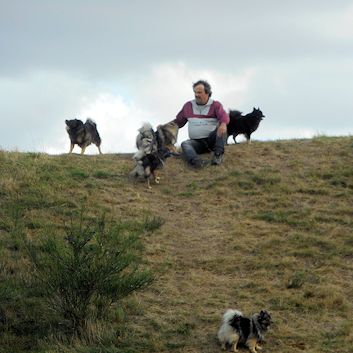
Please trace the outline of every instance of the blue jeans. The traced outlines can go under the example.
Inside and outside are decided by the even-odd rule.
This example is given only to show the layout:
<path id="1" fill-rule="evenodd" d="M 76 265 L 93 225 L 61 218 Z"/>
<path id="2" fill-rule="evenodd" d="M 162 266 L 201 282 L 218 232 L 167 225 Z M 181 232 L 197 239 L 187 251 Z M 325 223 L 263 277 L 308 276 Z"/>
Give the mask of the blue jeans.
<path id="1" fill-rule="evenodd" d="M 211 132 L 207 138 L 197 139 L 191 139 L 183 142 L 181 145 L 184 157 L 188 163 L 192 163 L 194 160 L 199 159 L 199 154 L 207 153 L 213 151 L 215 155 L 220 155 L 224 153 L 224 146 L 226 142 L 227 138 L 227 133 L 220 137 L 217 134 L 217 129 Z"/>

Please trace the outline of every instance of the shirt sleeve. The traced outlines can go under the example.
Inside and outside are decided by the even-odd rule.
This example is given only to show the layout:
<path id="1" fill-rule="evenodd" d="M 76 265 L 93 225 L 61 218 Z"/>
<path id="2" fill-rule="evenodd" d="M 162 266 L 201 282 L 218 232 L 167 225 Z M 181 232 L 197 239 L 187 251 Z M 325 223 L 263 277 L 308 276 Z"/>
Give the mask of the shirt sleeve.
<path id="1" fill-rule="evenodd" d="M 217 119 L 222 123 L 228 124 L 230 120 L 229 116 L 224 109 L 221 103 L 219 102 L 215 102 L 215 111 Z"/>
<path id="2" fill-rule="evenodd" d="M 184 126 L 187 122 L 188 121 L 185 112 L 187 103 L 185 103 L 183 107 L 180 112 L 179 112 L 174 120 L 174 121 L 178 126 L 180 128 Z"/>

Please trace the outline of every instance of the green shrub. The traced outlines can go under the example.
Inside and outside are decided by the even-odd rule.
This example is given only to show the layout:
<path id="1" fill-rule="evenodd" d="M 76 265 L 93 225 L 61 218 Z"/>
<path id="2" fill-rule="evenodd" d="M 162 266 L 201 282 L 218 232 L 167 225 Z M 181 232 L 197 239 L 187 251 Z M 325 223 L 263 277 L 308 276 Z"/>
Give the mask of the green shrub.
<path id="1" fill-rule="evenodd" d="M 88 326 L 93 322 L 106 318 L 112 304 L 117 302 L 131 293 L 147 286 L 152 282 L 154 276 L 148 271 L 140 271 L 141 250 L 139 235 L 144 228 L 129 230 L 116 224 L 112 224 L 108 227 L 103 216 L 94 224 L 86 222 L 81 214 L 80 220 L 76 223 L 72 222 L 65 230 L 67 236 L 63 237 L 55 232 L 45 235 L 40 241 L 36 242 L 25 240 L 26 247 L 33 270 L 33 281 L 47 303 L 49 310 L 55 314 L 57 329 L 60 327 L 67 334 L 84 337 Z"/>

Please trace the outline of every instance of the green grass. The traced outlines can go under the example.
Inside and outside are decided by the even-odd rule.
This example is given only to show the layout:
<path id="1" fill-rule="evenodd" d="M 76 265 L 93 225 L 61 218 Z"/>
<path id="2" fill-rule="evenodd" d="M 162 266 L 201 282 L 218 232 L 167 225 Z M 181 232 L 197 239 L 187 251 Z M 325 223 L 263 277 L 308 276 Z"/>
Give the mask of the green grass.
<path id="1" fill-rule="evenodd" d="M 0 353 L 71 353 L 82 352 L 103 353 L 196 352 L 211 353 L 220 351 L 216 335 L 223 312 L 230 307 L 239 309 L 250 315 L 262 309 L 270 310 L 275 323 L 266 336 L 264 352 L 296 353 L 300 351 L 308 352 L 349 353 L 353 351 L 352 297 L 353 293 L 353 213 L 352 209 L 353 191 L 352 138 L 318 136 L 312 139 L 227 145 L 224 163 L 218 167 L 209 166 L 199 171 L 190 170 L 180 159 L 169 159 L 160 174 L 161 182 L 148 190 L 146 184 L 133 181 L 128 175 L 133 166 L 130 155 L 77 156 L 51 156 L 39 153 L 12 153 L 0 150 L 0 284 Z M 104 323 L 90 323 L 88 336 L 68 342 L 68 336 L 48 335 L 37 327 L 35 321 L 44 311 L 46 298 L 38 298 L 36 288 L 22 286 L 31 277 L 30 268 L 17 235 L 22 233 L 34 241 L 39 240 L 44 231 L 51 229 L 53 234 L 63 234 L 64 226 L 83 206 L 86 210 L 87 219 L 93 222 L 105 213 L 113 224 L 118 224 L 122 233 L 131 231 L 140 234 L 143 252 L 141 263 L 154 271 L 155 280 L 152 286 L 123 300 L 117 305 L 112 305 Z M 46 317 L 48 329 L 55 323 L 55 314 Z"/>

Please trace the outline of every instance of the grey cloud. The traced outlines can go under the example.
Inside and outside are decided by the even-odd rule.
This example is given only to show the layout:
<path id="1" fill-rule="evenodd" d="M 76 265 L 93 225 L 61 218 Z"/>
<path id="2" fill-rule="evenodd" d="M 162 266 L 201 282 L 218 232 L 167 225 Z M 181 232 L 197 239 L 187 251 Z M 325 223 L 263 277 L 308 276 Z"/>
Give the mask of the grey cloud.
<path id="1" fill-rule="evenodd" d="M 113 74 L 120 74 L 127 70 L 137 70 L 143 72 L 152 63 L 168 61 L 177 59 L 196 64 L 209 61 L 225 68 L 234 63 L 238 65 L 250 64 L 260 60 L 276 62 L 283 59 L 322 55 L 332 55 L 344 51 L 353 53 L 349 43 L 338 43 L 318 35 L 319 31 L 310 31 L 310 18 L 349 5 L 349 1 L 324 2 L 314 1 L 307 2 L 299 1 L 294 4 L 278 1 L 257 1 L 241 2 L 228 0 L 218 1 L 143 1 L 62 1 L 58 2 L 38 1 L 17 1 L 3 2 L 0 20 L 2 54 L 0 71 L 1 75 L 20 73 L 38 68 L 52 70 L 61 69 L 77 71 L 89 77 L 108 77 Z"/>

